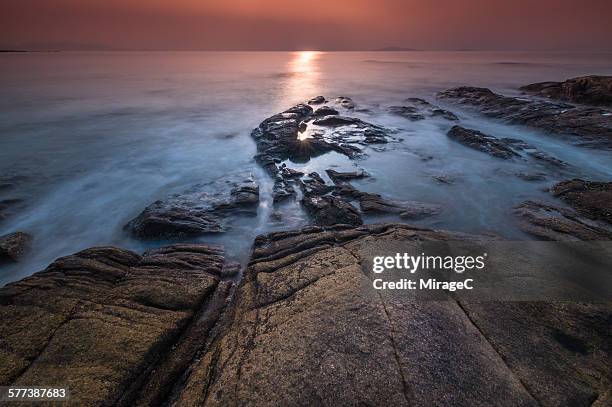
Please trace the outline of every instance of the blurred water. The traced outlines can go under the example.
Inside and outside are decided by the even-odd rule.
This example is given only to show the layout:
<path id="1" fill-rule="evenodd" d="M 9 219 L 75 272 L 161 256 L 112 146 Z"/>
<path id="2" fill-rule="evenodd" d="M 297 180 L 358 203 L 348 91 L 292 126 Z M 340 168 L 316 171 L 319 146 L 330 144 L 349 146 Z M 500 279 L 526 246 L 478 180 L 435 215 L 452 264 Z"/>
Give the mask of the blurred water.
<path id="1" fill-rule="evenodd" d="M 259 216 L 222 235 L 198 240 L 225 244 L 230 256 L 245 259 L 254 236 L 267 230 L 295 227 L 307 222 L 296 203 L 283 204 L 284 223 L 268 223 L 270 182 L 252 159 L 256 148 L 248 133 L 264 118 L 317 95 L 352 97 L 361 107 L 379 111 L 408 97 L 423 97 L 434 102 L 435 92 L 457 85 L 485 86 L 506 94 L 516 94 L 519 85 L 538 81 L 559 80 L 586 74 L 612 74 L 612 54 L 440 52 L 369 53 L 267 52 L 69 52 L 0 54 L 0 179 L 19 177 L 13 188 L 0 189 L 0 199 L 23 198 L 26 207 L 0 224 L 0 234 L 21 230 L 35 235 L 34 250 L 26 263 L 0 269 L 0 285 L 40 270 L 56 257 L 95 245 L 117 245 L 139 251 L 164 242 L 141 243 L 128 237 L 121 227 L 151 202 L 200 182 L 216 179 L 234 170 L 251 170 L 262 183 L 263 200 Z M 542 190 L 556 180 L 574 176 L 610 180 L 612 173 L 612 153 L 582 149 L 536 131 L 507 126 L 449 107 L 459 115 L 464 125 L 498 136 L 521 138 L 572 165 L 565 172 L 552 175 L 544 182 L 526 182 L 512 175 L 518 171 L 535 171 L 531 163 L 500 161 L 451 141 L 444 135 L 452 123 L 430 120 L 413 123 L 396 116 L 359 114 L 363 119 L 397 130 L 402 141 L 389 151 L 368 150 L 368 157 L 353 162 L 335 152 L 295 166 L 311 170 L 365 168 L 374 176 L 355 183 L 359 188 L 392 197 L 444 204 L 446 210 L 441 216 L 414 222 L 422 225 L 471 232 L 490 231 L 515 240 L 526 238 L 517 228 L 509 210 L 526 199 L 552 199 Z M 457 180 L 452 186 L 438 183 L 431 178 L 435 175 L 449 175 Z M 388 218 L 368 218 L 368 223 Z"/>

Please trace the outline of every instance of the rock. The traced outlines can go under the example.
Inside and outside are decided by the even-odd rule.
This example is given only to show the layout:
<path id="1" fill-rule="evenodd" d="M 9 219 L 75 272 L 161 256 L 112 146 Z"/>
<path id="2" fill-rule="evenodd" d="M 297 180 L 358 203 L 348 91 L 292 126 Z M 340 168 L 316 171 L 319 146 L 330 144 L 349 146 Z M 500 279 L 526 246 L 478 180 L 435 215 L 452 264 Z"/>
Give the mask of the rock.
<path id="1" fill-rule="evenodd" d="M 288 159 L 297 162 L 307 162 L 313 157 L 333 151 L 343 154 L 351 158 L 355 158 L 361 154 L 361 149 L 354 144 L 380 143 L 386 142 L 387 132 L 381 127 L 368 123 L 356 118 L 345 116 L 338 116 L 336 111 L 322 110 L 333 114 L 322 116 L 314 115 L 311 107 L 305 104 L 301 104 L 264 120 L 251 134 L 256 141 L 258 153 L 254 159 L 275 177 L 279 170 L 277 164 Z M 303 133 L 308 131 L 308 123 L 314 118 L 312 124 L 321 127 L 315 131 L 308 133 L 306 137 L 298 137 L 299 132 Z M 351 132 L 350 136 L 334 128 L 349 125 Z M 332 109 L 325 106 L 318 109 Z M 334 130 L 324 129 L 331 126 Z"/>
<path id="2" fill-rule="evenodd" d="M 442 212 L 442 207 L 438 205 L 414 201 L 401 201 L 384 199 L 381 195 L 369 193 L 359 192 L 358 197 L 361 209 L 365 213 L 385 213 L 398 214 L 401 218 L 414 220 L 426 217 L 437 215 Z"/>
<path id="3" fill-rule="evenodd" d="M 451 185 L 455 183 L 455 178 L 449 175 L 433 175 L 432 178 L 433 179 L 439 183 L 449 185 Z"/>
<path id="4" fill-rule="evenodd" d="M 282 161 L 297 155 L 303 156 L 308 153 L 307 146 L 298 139 L 298 133 L 299 125 L 310 117 L 313 111 L 311 107 L 304 104 L 299 104 L 283 112 L 270 117 L 263 121 L 251 134 L 256 141 L 258 153 L 255 158 L 261 165 L 275 176 L 277 169 L 273 162 L 278 161 Z"/>
<path id="5" fill-rule="evenodd" d="M 147 239 L 176 238 L 188 236 L 195 236 L 210 233 L 219 233 L 225 231 L 231 222 L 231 217 L 240 216 L 252 216 L 256 215 L 259 202 L 259 186 L 249 174 L 237 174 L 211 183 L 195 186 L 183 193 L 171 196 L 164 200 L 159 200 L 150 205 L 135 218 L 123 227 L 138 238 Z"/>
<path id="6" fill-rule="evenodd" d="M 316 117 L 329 116 L 334 115 L 338 115 L 339 113 L 337 110 L 331 107 L 327 106 L 322 106 L 314 111 L 313 115 Z"/>
<path id="7" fill-rule="evenodd" d="M 359 227 L 309 228 L 298 231 L 279 232 L 257 237 L 251 260 L 235 296 L 235 302 L 222 332 L 197 360 L 184 379 L 184 386 L 176 399 L 176 405 L 200 405 L 213 406 L 236 405 L 262 406 L 277 405 L 363 405 L 426 406 L 433 405 L 514 406 L 561 405 L 569 401 L 576 405 L 588 405 L 599 396 L 605 402 L 611 367 L 607 364 L 610 308 L 607 304 L 520 302 L 460 302 L 450 297 L 442 301 L 420 301 L 409 295 L 393 295 L 372 290 L 373 274 L 367 268 L 378 248 L 393 247 L 397 242 L 466 240 L 474 237 L 401 225 L 369 225 Z"/>
<path id="8" fill-rule="evenodd" d="M 390 113 L 401 116 L 408 119 L 413 121 L 424 120 L 425 116 L 415 107 L 409 106 L 390 106 L 388 109 Z"/>
<path id="9" fill-rule="evenodd" d="M 499 95 L 485 88 L 467 87 L 460 87 L 441 92 L 437 96 L 442 99 L 479 109 L 482 114 L 489 117 L 498 118 L 512 124 L 524 125 L 540 129 L 553 134 L 576 136 L 581 146 L 597 148 L 612 148 L 612 112 L 600 108 L 590 107 L 577 107 L 563 103 L 558 103 L 547 101 L 521 99 Z"/>
<path id="10" fill-rule="evenodd" d="M 32 238 L 29 234 L 22 232 L 16 232 L 6 235 L 0 236 L 0 264 L 20 261 L 29 251 L 31 248 Z"/>
<path id="11" fill-rule="evenodd" d="M 205 245 L 177 245 L 151 251 L 143 256 L 129 251 L 110 247 L 91 248 L 57 260 L 43 271 L 0 289 L 0 385 L 17 387 L 30 386 L 69 387 L 71 405 L 161 405 L 171 397 L 172 391 L 192 362 L 204 349 L 208 336 L 222 313 L 231 283 L 220 280 L 224 263 L 223 253 L 219 248 Z"/>
<path id="12" fill-rule="evenodd" d="M 308 103 L 309 105 L 314 104 L 322 104 L 326 102 L 324 96 L 316 96 L 308 101 Z"/>
<path id="13" fill-rule="evenodd" d="M 453 113 L 447 110 L 438 107 L 421 98 L 409 98 L 404 101 L 409 105 L 405 106 L 391 106 L 388 108 L 389 112 L 406 118 L 413 121 L 423 120 L 427 117 L 441 117 L 450 121 L 459 121 L 458 117 Z"/>
<path id="14" fill-rule="evenodd" d="M 363 222 L 360 213 L 349 203 L 338 197 L 329 195 L 321 196 L 316 195 L 314 196 L 308 196 L 304 197 L 303 202 L 304 207 L 309 213 L 313 219 L 316 225 L 327 226 L 340 224 L 353 225 L 361 225 Z"/>
<path id="15" fill-rule="evenodd" d="M 526 181 L 544 181 L 546 178 L 546 174 L 540 173 L 531 173 L 519 172 L 515 174 L 517 177 L 522 179 Z"/>
<path id="16" fill-rule="evenodd" d="M 303 194 L 307 196 L 321 196 L 327 194 L 333 190 L 333 186 L 327 185 L 320 175 L 316 172 L 308 173 L 308 178 L 303 179 L 300 184 L 302 189 Z"/>
<path id="17" fill-rule="evenodd" d="M 278 177 L 274 182 L 272 194 L 274 203 L 278 203 L 296 195 L 296 192 L 293 186 L 291 185 L 281 177 Z"/>
<path id="18" fill-rule="evenodd" d="M 356 106 L 352 99 L 349 97 L 340 96 L 336 98 L 336 103 L 343 107 L 343 108 L 351 110 L 355 108 Z"/>
<path id="19" fill-rule="evenodd" d="M 476 130 L 470 129 L 455 125 L 447 133 L 448 137 L 469 147 L 499 158 L 507 159 L 518 156 L 518 154 L 499 139 L 492 136 L 487 135 Z"/>
<path id="20" fill-rule="evenodd" d="M 558 183 L 552 189 L 553 196 L 559 198 L 571 206 L 582 215 L 590 219 L 604 221 L 612 225 L 612 182 L 599 182 L 587 181 L 579 179 L 573 179 Z"/>
<path id="21" fill-rule="evenodd" d="M 283 164 L 280 169 L 280 174 L 284 179 L 298 178 L 302 177 L 304 174 L 303 172 L 292 169 Z"/>
<path id="22" fill-rule="evenodd" d="M 501 138 L 500 141 L 501 142 L 512 148 L 516 151 L 523 151 L 529 156 L 549 166 L 562 168 L 567 166 L 567 163 L 539 150 L 533 146 L 520 139 L 508 138 Z"/>
<path id="23" fill-rule="evenodd" d="M 326 116 L 318 118 L 314 120 L 313 124 L 320 126 L 327 126 L 331 127 L 342 126 L 357 124 L 361 123 L 360 119 L 345 116 L 333 115 L 329 115 L 331 116 Z"/>
<path id="24" fill-rule="evenodd" d="M 543 240 L 562 241 L 573 241 L 612 240 L 612 231 L 607 228 L 603 225 L 585 218 L 573 210 L 538 202 L 528 201 L 519 205 L 515 208 L 514 213 L 520 220 L 519 226 L 523 231 Z"/>
<path id="25" fill-rule="evenodd" d="M 332 181 L 336 184 L 355 179 L 359 179 L 364 178 L 369 176 L 365 171 L 341 172 L 336 171 L 332 169 L 327 169 L 326 172 Z"/>
<path id="26" fill-rule="evenodd" d="M 527 85 L 520 88 L 522 91 L 540 96 L 575 103 L 612 107 L 612 76 L 597 76 L 593 75 L 569 79 L 563 82 L 544 82 Z"/>

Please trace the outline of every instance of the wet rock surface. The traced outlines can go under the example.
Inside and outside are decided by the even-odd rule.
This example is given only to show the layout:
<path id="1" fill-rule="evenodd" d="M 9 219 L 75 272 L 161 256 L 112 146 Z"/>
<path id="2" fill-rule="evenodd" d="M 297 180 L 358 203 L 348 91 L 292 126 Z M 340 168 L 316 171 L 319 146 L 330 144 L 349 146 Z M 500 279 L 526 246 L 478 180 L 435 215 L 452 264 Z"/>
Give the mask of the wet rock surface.
<path id="1" fill-rule="evenodd" d="M 612 76 L 597 76 L 593 75 L 574 78 L 561 82 L 543 82 L 526 85 L 520 88 L 525 92 L 544 97 L 575 103 L 612 107 Z"/>
<path id="2" fill-rule="evenodd" d="M 564 103 L 508 97 L 497 94 L 486 88 L 470 87 L 460 87 L 440 92 L 437 96 L 442 100 L 449 101 L 477 109 L 486 116 L 500 119 L 511 124 L 518 124 L 538 128 L 550 133 L 561 135 L 576 136 L 578 144 L 587 147 L 612 149 L 612 112 L 597 107 L 577 106 Z"/>
<path id="3" fill-rule="evenodd" d="M 0 265 L 4 263 L 11 263 L 20 261 L 28 253 L 31 248 L 32 238 L 29 234 L 22 232 L 16 232 L 6 235 L 0 236 Z"/>
<path id="4" fill-rule="evenodd" d="M 223 323 L 223 332 L 194 364 L 176 401 L 177 405 L 376 405 L 559 405 L 571 401 L 572 405 L 589 405 L 596 399 L 606 404 L 610 373 L 605 355 L 609 354 L 608 338 L 609 305 L 528 302 L 516 303 L 473 303 L 455 300 L 450 296 L 444 301 L 421 301 L 409 296 L 394 296 L 371 289 L 373 275 L 361 265 L 370 260 L 372 247 L 383 247 L 398 241 L 442 241 L 480 238 L 401 225 L 370 225 L 360 227 L 310 228 L 261 236 L 256 239 L 250 264 L 237 291 L 236 300 Z"/>
<path id="5" fill-rule="evenodd" d="M 172 238 L 195 236 L 210 233 L 219 233 L 225 231 L 235 216 L 255 216 L 259 203 L 259 186 L 250 174 L 239 174 L 230 176 L 212 183 L 197 185 L 182 193 L 173 195 L 165 199 L 154 202 L 135 218 L 125 225 L 125 229 L 138 238 L 147 239 Z"/>
<path id="6" fill-rule="evenodd" d="M 151 251 L 143 256 L 129 251 L 110 247 L 91 248 L 57 260 L 43 271 L 0 289 L 0 384 L 4 386 L 52 386 L 70 388 L 70 405 L 158 405 L 168 399 L 177 380 L 202 348 L 209 333 L 222 312 L 231 284 L 220 279 L 224 264 L 223 252 L 220 248 L 206 245 L 175 245 Z"/>

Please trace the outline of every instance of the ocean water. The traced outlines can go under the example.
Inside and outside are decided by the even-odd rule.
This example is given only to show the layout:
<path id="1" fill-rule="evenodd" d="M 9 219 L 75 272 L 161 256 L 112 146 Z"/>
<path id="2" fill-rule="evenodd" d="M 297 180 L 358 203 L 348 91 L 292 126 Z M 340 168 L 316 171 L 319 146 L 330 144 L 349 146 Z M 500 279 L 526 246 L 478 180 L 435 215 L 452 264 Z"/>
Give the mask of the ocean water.
<path id="1" fill-rule="evenodd" d="M 30 233 L 35 237 L 33 251 L 22 264 L 0 268 L 0 286 L 43 269 L 51 260 L 91 246 L 114 245 L 139 251 L 165 243 L 136 241 L 127 235 L 122 226 L 154 200 L 235 171 L 251 171 L 262 185 L 262 200 L 257 217 L 243 222 L 224 234 L 194 240 L 225 245 L 229 256 L 244 261 L 256 234 L 307 224 L 308 219 L 295 202 L 282 204 L 283 222 L 269 222 L 271 181 L 253 160 L 256 149 L 249 132 L 267 117 L 317 95 L 351 97 L 364 112 L 354 115 L 394 130 L 401 141 L 382 151 L 367 149 L 367 156 L 354 161 L 333 152 L 293 167 L 310 171 L 365 169 L 373 176 L 354 183 L 362 190 L 381 193 L 387 197 L 443 204 L 442 215 L 411 222 L 419 225 L 468 232 L 492 232 L 509 239 L 529 239 L 518 228 L 511 212 L 513 206 L 528 199 L 551 200 L 545 189 L 556 181 L 576 176 L 605 181 L 612 179 L 612 152 L 575 147 L 565 140 L 520 127 L 508 126 L 442 103 L 460 117 L 462 124 L 496 136 L 520 138 L 570 164 L 563 172 L 534 167 L 534 163 L 498 160 L 449 140 L 445 134 L 453 123 L 442 120 L 411 121 L 384 113 L 386 108 L 412 96 L 434 101 L 436 92 L 458 85 L 484 86 L 505 94 L 516 95 L 520 85 L 547 80 L 560 80 L 586 74 L 612 74 L 612 54 L 448 52 L 88 52 L 0 54 L 0 180 L 12 180 L 13 186 L 0 188 L 0 199 L 22 199 L 24 207 L 0 223 L 0 235 L 18 230 Z M 547 180 L 529 183 L 512 175 L 520 171 L 547 172 Z M 450 176 L 456 180 L 452 185 L 437 183 L 432 176 Z M 398 220 L 392 217 L 370 217 L 367 222 Z"/>

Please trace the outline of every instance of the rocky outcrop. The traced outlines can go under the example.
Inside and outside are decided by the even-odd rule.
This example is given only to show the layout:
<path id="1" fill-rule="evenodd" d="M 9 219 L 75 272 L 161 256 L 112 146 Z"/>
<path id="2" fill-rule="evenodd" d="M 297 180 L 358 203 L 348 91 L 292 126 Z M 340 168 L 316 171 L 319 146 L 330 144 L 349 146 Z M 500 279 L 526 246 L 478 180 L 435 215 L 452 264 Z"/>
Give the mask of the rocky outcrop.
<path id="1" fill-rule="evenodd" d="M 457 121 L 458 117 L 454 113 L 436 106 L 425 100 L 420 98 L 409 98 L 404 101 L 405 105 L 397 106 L 390 106 L 388 109 L 390 113 L 398 115 L 413 121 L 423 120 L 427 117 L 440 117 L 452 121 Z"/>
<path id="2" fill-rule="evenodd" d="M 29 234 L 22 232 L 17 232 L 1 236 L 0 237 L 0 264 L 16 262 L 20 261 L 29 251 L 31 247 L 32 238 Z"/>
<path id="3" fill-rule="evenodd" d="M 564 404 L 587 406 L 597 399 L 605 405 L 611 395 L 605 393 L 610 386 L 608 305 L 529 302 L 505 303 L 494 302 L 474 303 L 456 300 L 450 295 L 443 301 L 421 301 L 411 296 L 392 295 L 371 289 L 373 274 L 363 265 L 371 260 L 372 250 L 391 246 L 397 242 L 462 240 L 479 238 L 400 225 L 371 225 L 354 228 L 310 228 L 299 231 L 275 233 L 257 238 L 249 266 L 235 296 L 236 301 L 223 326 L 223 332 L 196 362 L 176 399 L 175 405 L 408 405 L 442 405 L 553 406 Z"/>
<path id="4" fill-rule="evenodd" d="M 575 103 L 612 107 L 612 76 L 597 76 L 593 75 L 569 79 L 563 82 L 543 82 L 531 84 L 519 88 L 528 93 L 544 97 Z"/>
<path id="5" fill-rule="evenodd" d="M 163 200 L 159 200 L 150 205 L 124 227 L 135 236 L 144 239 L 174 238 L 195 236 L 210 233 L 219 233 L 225 231 L 235 216 L 252 216 L 256 215 L 259 202 L 259 187 L 250 174 L 237 174 L 207 184 L 197 185 L 180 194 L 173 195 Z"/>
<path id="6" fill-rule="evenodd" d="M 440 99 L 456 103 L 477 109 L 486 116 L 500 119 L 511 124 L 519 124 L 541 129 L 547 132 L 562 135 L 576 136 L 580 145 L 588 147 L 607 148 L 612 148 L 612 112 L 596 107 L 575 106 L 563 103 L 537 100 L 530 100 L 504 96 L 497 94 L 486 88 L 468 87 L 460 87 L 441 92 L 437 95 Z"/>
<path id="7" fill-rule="evenodd" d="M 579 179 L 573 179 L 558 183 L 551 188 L 552 195 L 562 200 L 572 208 L 566 208 L 546 203 L 527 201 L 516 207 L 514 212 L 521 220 L 520 226 L 525 232 L 542 239 L 560 241 L 587 240 L 612 240 L 612 183 L 587 181 Z"/>
<path id="8" fill-rule="evenodd" d="M 306 176 L 299 171 L 291 168 L 283 161 L 288 160 L 307 163 L 314 156 L 332 151 L 343 154 L 350 158 L 354 158 L 362 154 L 361 146 L 386 143 L 391 139 L 388 130 L 354 117 L 339 115 L 337 110 L 330 106 L 321 106 L 315 112 L 309 105 L 301 104 L 264 120 L 257 129 L 253 130 L 252 135 L 257 144 L 256 161 L 262 165 L 273 178 L 274 182 L 272 193 L 273 201 L 277 203 L 289 198 L 297 197 L 297 188 L 304 190 L 303 206 L 317 224 L 328 225 L 335 223 L 345 223 L 356 225 L 362 223 L 360 213 L 340 194 L 329 195 L 335 190 L 334 186 L 328 185 L 316 173 Z M 347 109 L 355 108 L 349 98 L 340 97 L 335 101 L 338 105 Z M 321 103 L 326 103 L 324 99 L 314 98 Z M 312 99 L 308 104 L 315 104 Z"/>
<path id="9" fill-rule="evenodd" d="M 554 196 L 559 198 L 568 204 L 582 215 L 593 220 L 600 220 L 612 224 L 612 182 L 599 182 L 587 181 L 579 179 L 573 179 L 558 183 L 553 187 L 551 191 Z"/>
<path id="10" fill-rule="evenodd" d="M 92 248 L 57 260 L 43 271 L 0 289 L 0 385 L 69 387 L 71 405 L 159 405 L 168 399 L 183 373 L 203 348 L 212 329 L 222 312 L 231 284 L 220 279 L 224 271 L 224 258 L 221 248 L 204 245 L 174 245 L 141 255 L 125 250 L 109 247 Z"/>

